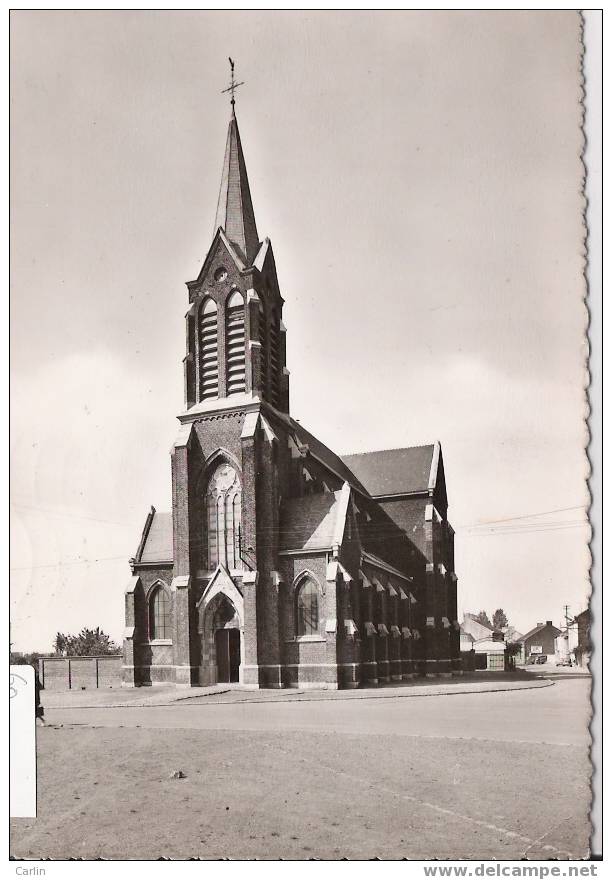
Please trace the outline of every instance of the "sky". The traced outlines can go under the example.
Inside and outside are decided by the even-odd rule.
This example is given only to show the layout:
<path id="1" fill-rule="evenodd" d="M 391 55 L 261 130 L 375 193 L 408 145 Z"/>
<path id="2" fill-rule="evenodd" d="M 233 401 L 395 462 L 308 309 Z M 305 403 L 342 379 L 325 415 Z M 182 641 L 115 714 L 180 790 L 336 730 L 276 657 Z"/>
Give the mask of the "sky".
<path id="1" fill-rule="evenodd" d="M 124 589 L 148 509 L 170 510 L 170 450 L 183 406 L 185 282 L 196 277 L 211 242 L 230 106 L 221 90 L 228 84 L 230 54 L 240 81 L 236 107 L 260 238 L 271 237 L 283 296 L 293 415 L 338 454 L 441 442 L 455 539 L 459 611 L 503 610 L 520 632 L 585 608 L 590 593 L 586 486 L 584 246 L 581 149 L 580 20 L 577 12 L 18 12 L 11 14 L 11 637 L 15 650 L 50 650 L 54 634 L 99 625 L 117 641 L 122 641 Z"/>

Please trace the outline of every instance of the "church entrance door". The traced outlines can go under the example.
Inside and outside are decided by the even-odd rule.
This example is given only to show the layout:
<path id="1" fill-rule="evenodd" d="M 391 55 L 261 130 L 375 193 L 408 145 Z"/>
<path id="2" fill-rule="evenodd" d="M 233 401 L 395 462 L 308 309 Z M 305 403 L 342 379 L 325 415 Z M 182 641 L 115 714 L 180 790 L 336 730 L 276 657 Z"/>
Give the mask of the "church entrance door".
<path id="1" fill-rule="evenodd" d="M 240 631 L 234 627 L 229 629 L 218 629 L 215 633 L 215 642 L 217 666 L 217 681 L 221 683 L 239 682 L 240 653 Z"/>

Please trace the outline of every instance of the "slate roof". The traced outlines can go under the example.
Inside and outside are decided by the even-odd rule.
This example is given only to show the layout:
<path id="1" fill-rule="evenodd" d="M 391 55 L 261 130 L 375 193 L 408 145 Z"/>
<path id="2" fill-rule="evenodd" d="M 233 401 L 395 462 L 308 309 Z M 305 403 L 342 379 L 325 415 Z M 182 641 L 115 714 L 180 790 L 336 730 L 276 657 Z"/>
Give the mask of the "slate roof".
<path id="1" fill-rule="evenodd" d="M 171 512 L 155 512 L 140 556 L 135 562 L 148 563 L 173 561 L 173 525 Z"/>
<path id="2" fill-rule="evenodd" d="M 342 456 L 342 461 L 365 487 L 372 496 L 383 496 L 428 490 L 430 474 L 435 445 L 431 445 L 376 451 Z"/>
<path id="3" fill-rule="evenodd" d="M 236 118 L 233 110 L 229 125 L 215 225 L 215 229 L 222 228 L 229 239 L 250 266 L 259 251 L 260 246 L 244 157 Z"/>
<path id="4" fill-rule="evenodd" d="M 555 637 L 561 634 L 561 630 L 552 624 L 544 623 L 535 627 L 523 636 L 520 640 L 521 642 L 525 642 L 526 640 L 531 638 L 537 634 L 541 631 L 547 629 L 554 631 Z"/>
<path id="5" fill-rule="evenodd" d="M 405 582 L 413 580 L 412 578 L 385 560 L 375 554 L 364 549 L 363 558 L 366 562 L 369 562 L 376 567 L 382 568 L 399 577 L 404 581 L 403 588 L 408 591 L 408 587 Z"/>
<path id="6" fill-rule="evenodd" d="M 424 527 L 425 523 L 426 507 L 430 499 L 426 496 L 405 497 L 400 502 L 397 499 L 377 502 L 378 505 L 393 522 L 408 535 L 411 541 L 424 555 L 427 551 L 427 541 Z"/>
<path id="7" fill-rule="evenodd" d="M 272 407 L 266 402 L 265 406 L 270 408 L 274 414 L 288 425 L 301 445 L 307 445 L 310 452 L 326 466 L 337 474 L 340 478 L 362 494 L 368 496 L 369 492 L 347 465 L 342 458 L 333 452 L 299 423 L 290 416 Z"/>
<path id="8" fill-rule="evenodd" d="M 324 549 L 332 546 L 339 506 L 341 491 L 323 493 L 286 500 L 281 507 L 279 546 L 281 550 L 308 549 Z"/>
<path id="9" fill-rule="evenodd" d="M 354 490 L 366 498 L 372 495 L 397 494 L 414 491 L 427 491 L 435 449 L 435 445 L 383 451 L 339 457 L 300 424 L 286 414 L 274 410 L 274 415 L 286 422 L 298 444 L 307 446 L 310 454 L 335 473 Z M 280 519 L 279 550 L 326 549 L 333 545 L 339 509 L 340 490 L 284 500 L 281 510 Z M 173 560 L 173 526 L 171 513 L 154 511 L 148 530 L 146 524 L 142 552 L 136 558 L 136 564 L 167 562 Z M 405 538 L 406 523 L 398 523 L 383 510 L 383 504 L 369 501 L 381 510 L 382 518 L 376 517 L 368 526 L 360 525 L 359 529 L 364 549 L 378 555 L 384 552 L 382 545 L 385 540 Z M 413 528 L 409 532 L 409 538 L 419 546 L 412 533 L 423 519 L 425 513 L 420 508 L 414 512 Z M 373 541 L 370 531 L 378 539 Z"/>

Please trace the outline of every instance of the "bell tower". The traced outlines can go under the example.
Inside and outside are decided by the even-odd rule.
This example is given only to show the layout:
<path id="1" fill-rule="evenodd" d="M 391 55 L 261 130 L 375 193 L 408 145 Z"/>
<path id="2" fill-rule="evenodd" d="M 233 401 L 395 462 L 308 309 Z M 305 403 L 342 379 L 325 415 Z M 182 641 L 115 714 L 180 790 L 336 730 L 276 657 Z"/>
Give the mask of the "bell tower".
<path id="1" fill-rule="evenodd" d="M 289 420 L 289 376 L 286 367 L 285 329 L 282 320 L 283 299 L 280 293 L 271 242 L 258 233 L 238 124 L 232 100 L 212 242 L 197 278 L 187 283 L 189 306 L 186 316 L 186 354 L 184 360 L 185 410 L 178 416 L 181 426 L 172 450 L 172 492 L 173 576 L 172 583 L 174 676 L 177 684 L 218 682 L 221 656 L 238 657 L 238 681 L 257 686 L 281 686 L 281 645 L 279 632 L 278 557 L 280 502 L 286 494 L 289 453 L 285 434 Z M 216 631 L 229 627 L 239 630 L 240 635 L 220 634 L 218 644 Z"/>
<path id="2" fill-rule="evenodd" d="M 260 399 L 286 414 L 289 410 L 289 380 L 286 362 L 285 330 L 282 320 L 283 299 L 280 293 L 270 239 L 259 240 L 242 145 L 233 102 L 228 130 L 212 244 L 197 279 L 187 283 L 190 306 L 186 316 L 185 403 L 188 410 L 204 411 L 220 407 L 219 401 L 240 404 Z"/>

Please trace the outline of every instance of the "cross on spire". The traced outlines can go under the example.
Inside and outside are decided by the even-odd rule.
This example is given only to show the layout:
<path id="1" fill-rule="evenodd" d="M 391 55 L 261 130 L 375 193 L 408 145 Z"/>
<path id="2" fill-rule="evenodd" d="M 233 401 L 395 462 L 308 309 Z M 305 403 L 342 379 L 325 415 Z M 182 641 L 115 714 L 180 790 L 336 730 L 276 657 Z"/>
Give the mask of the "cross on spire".
<path id="1" fill-rule="evenodd" d="M 231 76 L 230 85 L 220 93 L 224 93 L 231 92 L 231 104 L 233 110 L 235 103 L 235 99 L 234 94 L 236 89 L 240 86 L 244 84 L 244 81 L 236 82 L 234 74 L 235 62 L 229 56 L 229 60 L 231 71 Z"/>

